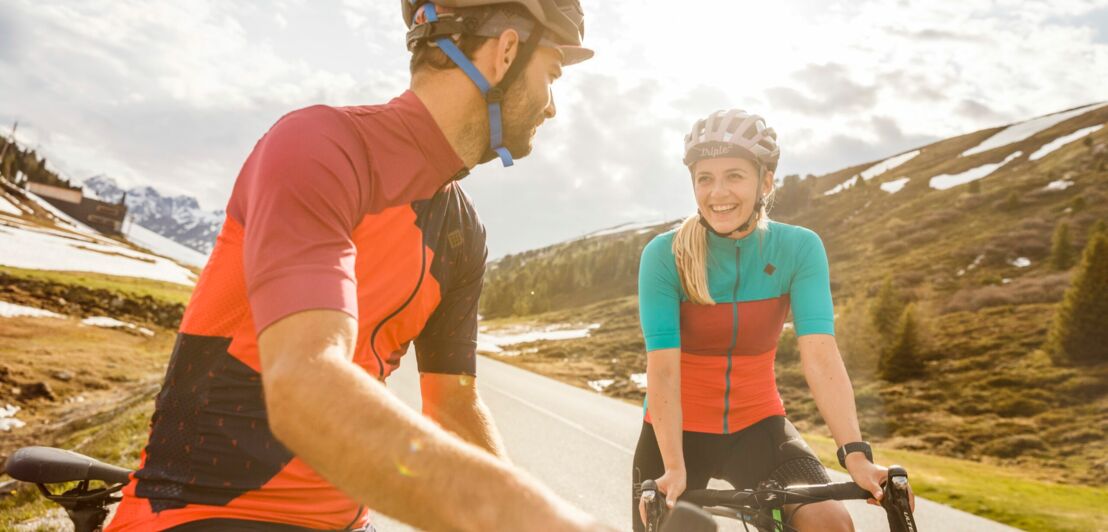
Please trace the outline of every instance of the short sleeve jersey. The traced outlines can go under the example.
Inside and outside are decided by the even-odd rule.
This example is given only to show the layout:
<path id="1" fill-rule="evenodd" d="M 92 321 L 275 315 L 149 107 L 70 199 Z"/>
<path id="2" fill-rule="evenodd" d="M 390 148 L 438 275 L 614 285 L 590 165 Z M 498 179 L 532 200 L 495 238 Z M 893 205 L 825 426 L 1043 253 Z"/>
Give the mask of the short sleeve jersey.
<path id="1" fill-rule="evenodd" d="M 657 236 L 643 249 L 639 274 L 640 319 L 647 350 L 679 349 L 681 354 L 681 388 L 683 423 L 686 431 L 726 434 L 740 430 L 770 416 L 786 413 L 776 386 L 773 364 L 779 339 L 791 307 L 797 335 L 834 334 L 834 316 L 826 254 L 818 234 L 801 227 L 771 221 L 766 229 L 758 229 L 738 241 L 709 233 L 707 267 L 709 290 L 715 305 L 701 305 L 690 302 L 681 284 L 672 247 L 674 230 Z"/>
<path id="2" fill-rule="evenodd" d="M 228 205 L 226 221 L 185 312 L 139 468 L 128 488 L 110 530 L 152 530 L 210 518 L 271 521 L 311 528 L 336 529 L 368 523 L 368 513 L 284 448 L 268 429 L 256 336 L 274 322 L 303 310 L 327 309 L 347 313 L 359 323 L 354 363 L 379 380 L 388 376 L 414 341 L 420 372 L 474 375 L 478 301 L 487 253 L 484 228 L 457 181 L 467 170 L 419 99 L 409 91 L 386 105 L 358 107 L 311 107 L 290 113 L 278 121 L 256 145 L 239 174 Z"/>

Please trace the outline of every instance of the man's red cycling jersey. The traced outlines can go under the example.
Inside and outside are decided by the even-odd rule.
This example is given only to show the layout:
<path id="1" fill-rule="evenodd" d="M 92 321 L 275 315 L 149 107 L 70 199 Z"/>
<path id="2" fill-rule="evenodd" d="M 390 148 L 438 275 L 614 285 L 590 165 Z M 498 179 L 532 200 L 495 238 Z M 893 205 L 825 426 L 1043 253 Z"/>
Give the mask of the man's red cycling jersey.
<path id="1" fill-rule="evenodd" d="M 224 518 L 281 522 L 311 528 L 334 529 L 368 523 L 367 512 L 307 466 L 276 440 L 268 427 L 257 346 L 258 333 L 279 319 L 306 309 L 335 309 L 356 317 L 359 327 L 354 362 L 375 377 L 386 378 L 414 340 L 420 372 L 474 375 L 478 301 L 487 253 L 484 230 L 471 203 L 456 181 L 467 170 L 423 104 L 409 91 L 386 105 L 337 108 L 315 105 L 286 115 L 258 142 L 238 176 L 229 202 L 227 219 L 185 312 L 163 387 L 158 396 L 147 447 L 110 530 L 159 530 L 199 519 Z"/>

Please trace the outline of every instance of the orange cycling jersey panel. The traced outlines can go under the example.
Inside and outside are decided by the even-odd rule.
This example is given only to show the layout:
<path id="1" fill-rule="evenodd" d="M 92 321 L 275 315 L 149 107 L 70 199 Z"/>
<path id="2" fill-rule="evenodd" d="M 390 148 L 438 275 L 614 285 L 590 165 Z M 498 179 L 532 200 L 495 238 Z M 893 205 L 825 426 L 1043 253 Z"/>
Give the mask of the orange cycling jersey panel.
<path id="1" fill-rule="evenodd" d="M 163 387 L 158 396 L 147 447 L 110 530 L 153 530 L 213 517 L 265 521 L 322 529 L 365 526 L 369 514 L 290 453 L 269 431 L 263 397 L 256 335 L 279 319 L 304 310 L 327 309 L 342 311 L 357 319 L 359 328 L 354 363 L 381 380 L 388 376 L 414 341 L 420 372 L 475 375 L 476 315 L 487 253 L 484 230 L 471 203 L 456 181 L 467 170 L 418 98 L 408 91 L 386 105 L 337 108 L 317 106 L 287 114 L 257 143 L 238 176 L 228 206 L 228 216 L 184 315 Z"/>

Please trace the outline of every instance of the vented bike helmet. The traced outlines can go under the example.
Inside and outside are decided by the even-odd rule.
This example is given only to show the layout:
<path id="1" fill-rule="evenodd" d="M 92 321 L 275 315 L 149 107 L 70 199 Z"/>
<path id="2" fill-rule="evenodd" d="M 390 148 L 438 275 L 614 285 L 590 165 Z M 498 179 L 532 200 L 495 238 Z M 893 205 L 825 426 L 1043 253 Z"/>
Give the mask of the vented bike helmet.
<path id="1" fill-rule="evenodd" d="M 503 128 L 501 103 L 508 86 L 522 72 L 538 45 L 549 46 L 562 52 L 564 65 L 574 64 L 592 57 L 593 51 L 581 46 L 584 33 L 584 15 L 578 0 L 401 0 L 403 17 L 409 29 L 406 40 L 408 49 L 413 50 L 424 44 L 437 45 L 477 86 L 488 105 L 490 146 L 482 162 L 499 157 L 504 166 L 511 166 L 514 160 L 508 149 L 503 146 Z M 515 60 L 500 83 L 494 87 L 456 45 L 455 38 L 461 35 L 495 37 L 508 28 L 516 29 L 523 41 Z M 531 19 L 525 20 L 494 8 L 498 5 L 515 5 L 523 7 Z"/>
<path id="2" fill-rule="evenodd" d="M 696 122 L 689 134 L 685 136 L 685 149 L 684 164 L 688 167 L 699 160 L 722 157 L 739 157 L 751 159 L 762 167 L 775 172 L 780 155 L 776 132 L 767 126 L 763 118 L 740 109 L 716 111 L 707 117 Z"/>

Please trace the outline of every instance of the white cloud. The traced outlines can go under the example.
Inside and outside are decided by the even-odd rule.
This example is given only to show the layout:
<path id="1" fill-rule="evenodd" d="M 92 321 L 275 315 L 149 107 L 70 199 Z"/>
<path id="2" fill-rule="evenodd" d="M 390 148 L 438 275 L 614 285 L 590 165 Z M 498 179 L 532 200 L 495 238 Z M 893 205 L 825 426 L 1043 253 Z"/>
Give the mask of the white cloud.
<path id="1" fill-rule="evenodd" d="M 569 69 L 555 88 L 559 115 L 538 133 L 536 153 L 509 171 L 486 165 L 465 181 L 488 224 L 493 257 L 640 218 L 671 218 L 692 212 L 680 158 L 681 136 L 692 121 L 719 108 L 742 107 L 764 115 L 779 133 L 784 152 L 780 173 L 818 173 L 889 156 L 930 141 L 1106 99 L 1101 78 L 1108 69 L 1108 45 L 1084 17 L 1108 6 L 1108 0 L 1019 1 L 1015 0 L 902 1 L 751 3 L 693 0 L 679 3 L 583 0 L 588 19 L 586 43 L 597 50 L 596 59 Z M 22 120 L 20 138 L 43 151 L 62 172 L 76 178 L 105 172 L 129 184 L 150 183 L 168 192 L 196 194 L 206 208 L 222 208 L 239 167 L 258 137 L 283 113 L 317 102 L 338 105 L 380 103 L 407 87 L 405 28 L 395 1 L 347 0 L 334 4 L 287 0 L 260 5 L 201 0 L 184 3 L 132 0 L 75 2 L 17 0 L 0 4 L 0 93 L 5 95 L 0 121 Z"/>

